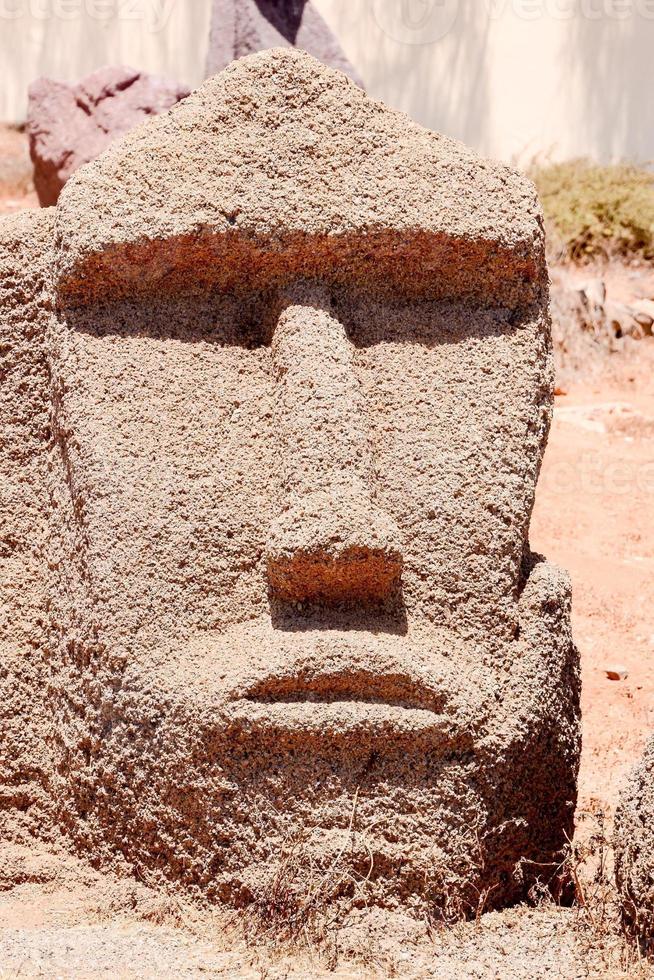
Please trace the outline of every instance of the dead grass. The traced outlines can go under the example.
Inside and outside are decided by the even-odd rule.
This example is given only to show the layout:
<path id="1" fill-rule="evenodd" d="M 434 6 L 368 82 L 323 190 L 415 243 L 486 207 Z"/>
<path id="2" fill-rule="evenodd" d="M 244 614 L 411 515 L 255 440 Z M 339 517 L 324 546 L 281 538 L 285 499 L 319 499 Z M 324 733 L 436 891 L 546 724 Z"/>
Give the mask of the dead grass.
<path id="1" fill-rule="evenodd" d="M 373 872 L 374 859 L 364 836 L 356 828 L 359 789 L 355 792 L 348 828 L 341 847 L 326 866 L 317 864 L 310 842 L 310 832 L 305 830 L 290 838 L 282 845 L 280 853 L 271 857 L 272 872 L 266 884 L 258 891 L 240 923 L 248 942 L 285 946 L 290 949 L 301 949 L 319 957 L 330 968 L 334 968 L 338 959 L 337 936 L 353 911 L 367 907 L 369 900 L 368 886 Z M 369 854 L 367 874 L 359 872 L 356 856 L 362 840 Z"/>
<path id="2" fill-rule="evenodd" d="M 339 934 L 372 905 L 369 887 L 375 866 L 370 846 L 367 874 L 361 871 L 361 845 L 365 838 L 365 828 L 356 828 L 358 793 L 355 797 L 345 842 L 327 867 L 315 864 L 308 832 L 297 835 L 282 847 L 268 882 L 245 913 L 239 913 L 239 930 L 251 947 L 264 947 L 307 955 L 327 969 L 335 969 L 341 959 Z M 624 933 L 620 902 L 613 876 L 613 849 L 603 812 L 580 813 L 576 840 L 568 842 L 559 862 L 541 866 L 523 913 L 545 908 L 562 911 L 561 929 L 572 929 L 582 959 L 593 965 L 593 976 L 642 980 L 653 977 L 652 965 L 642 955 L 637 944 Z M 492 889 L 471 889 L 468 895 L 461 897 L 459 870 L 453 876 L 435 860 L 425 880 L 425 898 L 432 899 L 431 910 L 424 920 L 426 942 L 447 942 L 447 934 L 458 935 L 471 926 L 484 934 L 484 914 L 492 904 Z M 357 950 L 356 960 L 363 968 L 390 970 L 389 963 L 381 964 L 372 947 Z M 484 839 L 478 838 L 478 864 L 470 867 L 471 879 L 483 879 Z M 535 867 L 530 863 L 529 874 L 533 878 Z"/>
<path id="3" fill-rule="evenodd" d="M 574 895 L 572 906 L 577 941 L 583 956 L 601 964 L 609 978 L 625 977 L 631 980 L 645 980 L 653 976 L 652 965 L 643 955 L 633 936 L 625 931 L 621 899 L 616 887 L 613 871 L 613 843 L 610 836 L 604 811 L 580 811 L 577 816 L 577 833 L 574 841 L 569 841 L 560 864 L 549 868 L 539 879 L 529 895 L 533 905 L 558 904 L 557 894 L 562 884 L 569 883 Z"/>
<path id="4" fill-rule="evenodd" d="M 654 260 L 654 172 L 628 164 L 601 166 L 585 160 L 575 160 L 564 163 L 533 167 L 530 174 L 536 185 L 542 202 L 548 234 L 548 245 L 551 261 L 571 260 L 577 262 L 620 257 L 629 259 Z"/>

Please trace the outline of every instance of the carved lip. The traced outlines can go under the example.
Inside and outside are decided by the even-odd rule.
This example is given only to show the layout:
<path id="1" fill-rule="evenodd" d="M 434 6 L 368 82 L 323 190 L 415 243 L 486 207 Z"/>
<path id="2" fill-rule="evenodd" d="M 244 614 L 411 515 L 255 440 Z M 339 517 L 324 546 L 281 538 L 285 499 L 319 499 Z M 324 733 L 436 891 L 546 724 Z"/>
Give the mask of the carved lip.
<path id="1" fill-rule="evenodd" d="M 379 674 L 353 664 L 351 669 L 297 672 L 261 678 L 233 699 L 229 711 L 231 719 L 243 734 L 264 733 L 269 736 L 295 736 L 324 742 L 334 738 L 364 736 L 396 741 L 405 738 L 424 736 L 441 744 L 471 747 L 474 733 L 469 725 L 462 726 L 451 684 L 400 669 Z"/>
<path id="2" fill-rule="evenodd" d="M 302 740 L 323 743 L 344 738 L 363 737 L 383 740 L 385 744 L 421 736 L 442 745 L 471 748 L 474 740 L 472 731 L 463 729 L 455 719 L 429 710 L 363 701 L 301 701 L 264 703 L 245 700 L 233 703 L 229 719 L 242 735 L 265 735 L 269 737 L 294 737 Z"/>
<path id="3" fill-rule="evenodd" d="M 208 642 L 206 635 L 199 635 L 176 670 L 166 663 L 164 684 L 186 703 L 191 699 L 197 706 L 198 722 L 214 729 L 236 746 L 241 739 L 291 745 L 301 750 L 308 742 L 318 751 L 340 740 L 360 737 L 365 744 L 394 745 L 401 743 L 411 752 L 411 740 L 420 736 L 420 745 L 440 751 L 468 751 L 486 731 L 491 710 L 497 710 L 495 673 L 467 648 L 458 637 L 438 631 L 411 636 L 343 625 L 326 628 L 303 620 L 301 629 L 281 629 L 264 618 L 233 627 Z"/>
<path id="4" fill-rule="evenodd" d="M 243 693 L 244 700 L 266 704 L 291 704 L 295 703 L 316 704 L 352 703 L 376 704 L 407 709 L 419 709 L 441 713 L 447 700 L 447 693 L 442 686 L 433 682 L 425 684 L 425 679 L 416 677 L 400 667 L 393 672 L 376 673 L 360 665 L 354 664 L 349 668 L 315 671 L 303 670 L 262 678 Z"/>

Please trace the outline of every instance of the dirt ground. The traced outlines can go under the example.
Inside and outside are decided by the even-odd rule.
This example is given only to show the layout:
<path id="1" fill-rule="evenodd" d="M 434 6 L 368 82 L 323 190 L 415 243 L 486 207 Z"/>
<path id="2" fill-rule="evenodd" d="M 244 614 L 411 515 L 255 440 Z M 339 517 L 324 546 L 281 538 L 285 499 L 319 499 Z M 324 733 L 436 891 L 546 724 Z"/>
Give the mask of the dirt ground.
<path id="1" fill-rule="evenodd" d="M 318 949 L 310 943 L 282 951 L 252 935 L 244 935 L 238 921 L 154 891 L 132 881 L 101 876 L 70 856 L 41 853 L 35 847 L 21 853 L 16 847 L 0 849 L 0 861 L 27 880 L 0 893 L 0 978 L 33 977 L 103 980 L 147 978 L 233 978 L 237 980 L 328 980 L 363 980 L 395 977 L 410 980 L 541 980 L 546 977 L 573 980 L 588 978 L 645 980 L 653 975 L 624 944 L 613 926 L 593 920 L 580 909 L 562 909 L 550 902 L 483 915 L 477 922 L 463 923 L 427 934 L 414 922 L 395 916 L 392 922 L 368 918 L 363 927 L 355 918 L 345 923 L 334 941 Z M 593 914 L 603 914 L 598 903 Z"/>
<path id="2" fill-rule="evenodd" d="M 9 213 L 28 207 L 38 207 L 38 201 L 32 184 L 30 163 L 27 140 L 24 133 L 13 127 L 0 125 L 0 213 Z"/>
<path id="3" fill-rule="evenodd" d="M 583 757 L 580 784 L 580 808 L 614 808 L 620 780 L 641 752 L 648 733 L 654 731 L 654 361 L 654 338 L 641 341 L 637 359 L 631 358 L 615 377 L 570 386 L 566 396 L 557 397 L 553 426 L 541 476 L 532 524 L 532 546 L 570 571 L 573 582 L 573 622 L 575 638 L 580 649 L 583 675 Z M 629 674 L 624 681 L 609 681 L 605 671 L 612 667 L 624 667 Z"/>
<path id="4" fill-rule="evenodd" d="M 450 978 L 565 978 L 654 976 L 622 942 L 616 930 L 611 891 L 591 878 L 604 859 L 595 854 L 580 871 L 589 907 L 564 911 L 546 900 L 536 906 L 482 916 L 480 920 L 429 936 L 390 932 L 380 925 L 375 951 L 361 951 L 354 922 L 351 936 L 341 936 L 341 950 L 356 949 L 362 965 L 349 967 L 335 949 L 319 957 L 309 951 L 278 955 L 244 936 L 235 924 L 134 883 L 102 877 L 67 855 L 0 848 L 0 977 L 146 978 L 157 977 L 311 978 L 385 976 Z M 584 737 L 579 806 L 579 847 L 608 838 L 621 779 L 638 757 L 654 722 L 654 341 L 650 337 L 626 354 L 612 354 L 606 373 L 566 385 L 566 393 L 557 397 L 553 427 L 541 477 L 532 525 L 532 546 L 571 571 L 574 590 L 574 629 L 582 660 Z M 0 127 L 0 213 L 35 205 L 24 134 Z M 633 273 L 619 269 L 609 273 L 609 291 L 624 302 L 635 288 Z M 650 287 L 654 299 L 654 271 L 646 270 L 635 277 L 640 295 Z M 609 680 L 608 668 L 627 675 L 620 681 Z M 610 854 L 605 860 L 610 878 Z"/>

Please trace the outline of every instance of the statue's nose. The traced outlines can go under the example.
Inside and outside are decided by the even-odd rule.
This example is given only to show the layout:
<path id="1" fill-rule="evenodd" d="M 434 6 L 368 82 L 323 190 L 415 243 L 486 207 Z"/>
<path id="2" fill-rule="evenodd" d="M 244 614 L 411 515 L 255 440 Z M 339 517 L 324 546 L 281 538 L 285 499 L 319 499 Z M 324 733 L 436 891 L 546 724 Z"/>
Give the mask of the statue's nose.
<path id="1" fill-rule="evenodd" d="M 267 551 L 268 577 L 274 595 L 288 601 L 323 601 L 333 603 L 385 599 L 398 585 L 402 567 L 399 527 L 374 501 L 373 469 L 364 400 L 355 371 L 353 347 L 342 324 L 335 318 L 328 295 L 320 288 L 303 284 L 294 290 L 280 316 L 273 339 L 272 349 L 277 389 L 277 415 L 287 507 L 270 529 Z"/>

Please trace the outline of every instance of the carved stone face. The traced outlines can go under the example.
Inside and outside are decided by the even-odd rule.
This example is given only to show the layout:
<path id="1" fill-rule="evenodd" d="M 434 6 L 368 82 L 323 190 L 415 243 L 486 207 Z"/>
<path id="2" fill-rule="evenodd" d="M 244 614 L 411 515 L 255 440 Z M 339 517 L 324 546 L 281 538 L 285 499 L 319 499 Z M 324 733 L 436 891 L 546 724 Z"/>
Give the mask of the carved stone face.
<path id="1" fill-rule="evenodd" d="M 283 633 L 320 621 L 327 629 L 341 623 L 355 631 L 460 635 L 488 653 L 515 638 L 518 621 L 517 590 L 548 408 L 535 391 L 539 367 L 523 354 L 539 355 L 531 324 L 512 325 L 505 311 L 468 310 L 426 302 L 378 298 L 324 283 L 289 285 L 264 301 L 225 297 L 123 304 L 71 313 L 62 325 L 62 405 L 75 440 L 70 449 L 75 487 L 86 488 L 88 552 L 103 555 L 98 569 L 119 617 L 128 616 L 141 635 L 198 637 L 220 635 L 239 625 L 260 620 Z"/>
<path id="2" fill-rule="evenodd" d="M 61 417 L 76 509 L 83 514 L 88 577 L 98 595 L 97 640 L 121 666 L 121 685 L 110 737 L 121 744 L 117 752 L 148 756 L 154 741 L 161 765 L 174 779 L 177 811 L 191 808 L 194 840 L 224 834 L 205 887 L 217 876 L 229 896 L 255 888 L 250 851 L 261 861 L 286 833 L 305 831 L 325 862 L 342 846 L 342 831 L 358 788 L 361 821 L 382 820 L 383 834 L 366 841 L 383 865 L 393 861 L 388 843 L 422 806 L 431 813 L 417 822 L 421 860 L 432 852 L 437 825 L 452 830 L 450 808 L 476 827 L 481 797 L 453 761 L 472 752 L 486 727 L 505 724 L 503 671 L 519 653 L 517 586 L 539 455 L 543 408 L 534 396 L 534 365 L 520 358 L 531 325 L 512 326 L 503 312 L 446 308 L 430 303 L 373 297 L 304 282 L 263 303 L 225 297 L 120 305 L 73 314 L 61 328 Z M 141 789 L 148 808 L 159 814 L 152 838 L 171 820 L 170 805 L 150 798 L 158 779 Z M 198 751 L 210 773 L 196 803 Z M 197 745 L 178 718 L 201 719 Z M 399 891 L 414 889 L 414 868 Z"/>
<path id="3" fill-rule="evenodd" d="M 464 894 L 491 881 L 501 902 L 521 889 L 509 875 L 517 859 L 557 846 L 570 790 L 574 757 L 573 689 L 565 580 L 528 554 L 528 523 L 548 424 L 550 392 L 548 335 L 538 263 L 478 236 L 478 269 L 471 268 L 473 247 L 436 233 L 380 232 L 374 251 L 364 231 L 334 242 L 318 232 L 252 246 L 246 234 L 205 239 L 194 230 L 111 245 L 109 225 L 89 239 L 74 225 L 89 175 L 68 187 L 62 200 L 59 319 L 50 339 L 55 432 L 63 457 L 59 517 L 72 561 L 55 616 L 75 624 L 77 647 L 62 654 L 72 672 L 78 666 L 91 754 L 67 754 L 72 798 L 84 817 L 75 831 L 88 841 L 114 841 L 139 866 L 163 868 L 228 901 L 241 902 L 261 894 L 289 842 L 301 839 L 309 866 L 328 867 L 345 852 L 375 901 L 420 906 L 438 901 L 446 879 Z M 308 59 L 277 53 L 260 70 L 295 71 L 298 63 L 352 88 Z M 547 832 L 538 822 L 545 797 L 551 809 Z M 192 269 L 203 279 L 201 288 L 184 288 Z M 159 280 L 140 288 L 136 269 Z M 222 208 L 231 225 L 240 209 Z"/>

